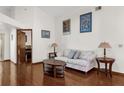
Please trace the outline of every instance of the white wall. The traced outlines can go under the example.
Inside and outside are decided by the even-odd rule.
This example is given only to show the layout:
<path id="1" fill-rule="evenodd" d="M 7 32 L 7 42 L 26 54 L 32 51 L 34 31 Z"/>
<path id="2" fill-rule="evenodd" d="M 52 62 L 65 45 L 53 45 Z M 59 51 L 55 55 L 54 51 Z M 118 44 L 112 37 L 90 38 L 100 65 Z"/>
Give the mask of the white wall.
<path id="1" fill-rule="evenodd" d="M 19 22 L 13 19 L 12 18 L 5 15 L 1 13 L 0 14 L 0 23 L 3 23 L 8 24 L 13 27 L 18 28 L 26 28 L 24 29 L 29 28 L 29 26 L 21 23 L 22 22 Z"/>
<path id="2" fill-rule="evenodd" d="M 3 24 L 1 25 L 0 26 L 0 33 L 4 33 L 5 34 L 4 39 L 5 39 L 4 46 L 4 60 L 6 60 L 10 59 L 10 44 L 9 37 L 10 33 L 7 26 Z"/>
<path id="3" fill-rule="evenodd" d="M 56 41 L 59 45 L 59 49 L 60 47 L 59 51 L 60 51 L 67 48 L 75 49 L 86 50 L 93 50 L 97 48 L 99 40 L 99 21 L 100 21 L 98 17 L 96 16 L 99 15 L 98 12 L 93 12 L 95 11 L 91 8 L 93 7 L 90 8 L 86 10 L 83 10 L 85 9 L 79 11 L 74 14 L 66 16 L 64 16 L 57 18 L 56 23 Z M 93 16 L 92 29 L 94 31 L 87 33 L 80 33 L 80 27 L 79 29 L 80 25 L 79 27 L 80 21 L 80 15 L 83 14 L 90 12 L 93 11 L 92 16 Z M 63 35 L 63 29 L 62 25 L 64 24 L 62 24 L 63 20 L 67 20 L 65 19 L 71 19 L 71 34 L 67 35 Z"/>
<path id="4" fill-rule="evenodd" d="M 16 7 L 15 12 L 15 19 L 20 22 L 24 24 L 29 26 L 28 30 L 29 29 L 34 29 L 32 30 L 33 32 L 33 49 L 32 47 L 33 51 L 33 63 L 42 61 L 42 60 L 47 58 L 48 56 L 48 52 L 50 51 L 50 47 L 49 47 L 52 42 L 54 42 L 55 39 L 54 34 L 55 29 L 54 29 L 55 27 L 54 18 L 43 12 L 40 8 L 36 7 Z M 51 35 L 50 38 L 51 39 L 41 38 L 41 30 L 49 30 Z"/>
<path id="5" fill-rule="evenodd" d="M 55 41 L 54 30 L 55 32 L 55 25 L 54 21 L 55 22 L 54 18 L 45 13 L 40 9 L 36 7 L 35 10 L 35 14 L 34 12 L 35 16 L 34 22 L 33 33 L 33 62 L 37 62 L 42 61 L 42 60 L 47 58 L 48 56 L 49 51 L 50 53 L 50 45 L 53 44 L 51 43 Z M 50 32 L 50 39 L 45 38 L 41 38 L 41 30 L 49 30 Z"/>
<path id="6" fill-rule="evenodd" d="M 109 42 L 112 47 L 112 49 L 108 49 L 107 54 L 107 56 L 112 57 L 114 57 L 116 60 L 113 66 L 113 70 L 115 71 L 124 73 L 124 56 L 123 58 L 124 52 L 124 16 L 124 7 L 103 7 L 102 10 L 98 11 L 96 11 L 92 8 L 94 7 L 90 7 L 90 8 L 85 10 L 81 10 L 76 13 L 72 15 L 64 16 L 57 18 L 56 23 L 56 41 L 59 45 L 59 50 L 57 51 L 60 51 L 67 48 L 77 49 L 84 50 L 95 50 L 99 56 L 103 55 L 103 50 L 97 48 L 100 43 L 101 42 L 105 41 Z M 80 19 L 79 19 L 81 14 L 84 14 L 92 11 L 92 32 L 86 33 L 80 33 L 79 23 Z M 71 34 L 69 35 L 63 35 L 62 30 L 62 21 L 70 18 L 71 20 Z M 119 45 L 120 43 L 123 47 L 119 48 L 118 44 Z"/>
<path id="7" fill-rule="evenodd" d="M 17 45 L 16 42 L 17 44 L 17 38 L 16 29 L 12 28 L 14 29 L 11 29 L 10 38 L 10 58 L 12 62 L 17 63 L 17 47 L 16 49 Z M 12 37 L 13 37 L 13 38 L 12 39 Z"/>
<path id="8" fill-rule="evenodd" d="M 106 52 L 108 52 L 108 56 L 114 57 L 116 60 L 113 66 L 113 70 L 115 71 L 122 72 L 124 73 L 124 56 L 123 58 L 124 54 L 124 14 L 123 10 L 124 12 L 124 7 L 103 7 L 103 10 L 100 12 L 102 12 L 101 17 L 100 29 L 101 33 L 100 35 L 101 37 L 101 41 L 108 41 L 112 47 L 112 49 L 110 49 Z M 120 43 L 122 46 L 123 47 L 119 47 Z"/>
<path id="9" fill-rule="evenodd" d="M 15 35 L 16 35 L 13 31 L 14 29 L 14 32 L 18 26 L 18 28 L 26 28 L 28 27 L 24 24 L 21 24 L 21 23 L 13 19 L 14 15 L 13 17 L 14 13 L 14 10 L 12 10 L 8 8 L 6 9 L 7 8 L 2 8 L 1 6 L 0 13 L 0 23 L 4 24 L 4 26 L 0 26 L 1 32 L 5 33 L 5 45 L 4 50 L 5 48 L 4 53 L 5 51 L 4 56 L 4 60 L 8 60 L 9 59 L 16 63 L 16 50 L 15 52 L 16 48 L 15 45 L 16 47 L 16 36 Z M 14 38 L 15 39 L 12 43 L 10 40 L 10 36 L 11 30 L 15 37 Z M 12 29 L 10 28 L 13 28 L 13 30 Z"/>
<path id="10" fill-rule="evenodd" d="M 14 6 L 0 6 L 0 13 L 1 13 L 5 15 L 13 18 L 14 12 Z"/>
<path id="11" fill-rule="evenodd" d="M 13 11 L 14 11 L 13 7 L 9 8 L 11 7 L 7 7 L 1 6 L 0 9 L 0 23 L 1 21 L 0 28 L 0 33 L 4 33 L 5 35 L 5 40 L 4 45 L 5 43 L 4 48 L 4 60 L 6 60 L 10 59 L 10 35 L 11 29 L 10 25 L 9 25 L 5 23 L 10 23 L 14 22 L 13 19 L 12 19 L 8 17 L 13 17 Z"/>
<path id="12" fill-rule="evenodd" d="M 34 20 L 34 7 L 30 6 L 17 6 L 15 7 L 14 18 L 15 20 L 25 25 L 29 28 L 33 28 Z"/>

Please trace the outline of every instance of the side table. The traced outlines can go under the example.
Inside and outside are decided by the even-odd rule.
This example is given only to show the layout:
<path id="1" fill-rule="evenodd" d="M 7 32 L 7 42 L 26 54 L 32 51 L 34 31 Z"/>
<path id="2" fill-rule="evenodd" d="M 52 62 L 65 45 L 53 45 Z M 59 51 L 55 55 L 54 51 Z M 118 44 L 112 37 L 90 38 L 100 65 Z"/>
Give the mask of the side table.
<path id="1" fill-rule="evenodd" d="M 99 74 L 100 70 L 100 63 L 104 63 L 105 65 L 105 73 L 107 77 L 108 73 L 112 79 L 112 64 L 113 64 L 115 60 L 116 59 L 112 58 L 104 57 L 106 58 L 102 57 L 97 57 L 96 59 L 98 67 L 97 74 Z M 109 63 L 109 68 L 107 67 L 108 65 Z"/>

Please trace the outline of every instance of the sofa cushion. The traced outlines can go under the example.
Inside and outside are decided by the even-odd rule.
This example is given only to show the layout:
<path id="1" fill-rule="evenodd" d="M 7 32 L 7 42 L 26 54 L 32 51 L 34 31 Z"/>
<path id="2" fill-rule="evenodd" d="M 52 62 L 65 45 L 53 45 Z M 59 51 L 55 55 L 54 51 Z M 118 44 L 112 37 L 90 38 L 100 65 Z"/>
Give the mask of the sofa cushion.
<path id="1" fill-rule="evenodd" d="M 77 50 L 73 58 L 76 59 L 78 59 L 81 53 L 82 52 Z"/>
<path id="2" fill-rule="evenodd" d="M 70 59 L 72 59 L 74 56 L 76 52 L 76 50 L 73 50 L 71 49 L 67 57 Z"/>
<path id="3" fill-rule="evenodd" d="M 95 57 L 95 53 L 92 51 L 82 51 L 79 57 L 79 59 L 82 59 L 90 61 L 94 59 Z"/>
<path id="4" fill-rule="evenodd" d="M 84 66 L 86 66 L 91 62 L 86 61 L 88 60 L 76 59 L 68 59 L 68 62 L 66 63 L 72 64 Z"/>

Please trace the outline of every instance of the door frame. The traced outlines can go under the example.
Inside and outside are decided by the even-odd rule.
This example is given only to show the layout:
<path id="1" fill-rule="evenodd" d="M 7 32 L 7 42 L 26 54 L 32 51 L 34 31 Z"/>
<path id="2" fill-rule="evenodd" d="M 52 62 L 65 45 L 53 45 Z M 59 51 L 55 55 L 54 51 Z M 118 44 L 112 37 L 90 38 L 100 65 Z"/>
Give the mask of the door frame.
<path id="1" fill-rule="evenodd" d="M 18 31 L 31 31 L 31 48 L 32 46 L 31 53 L 31 63 L 33 63 L 32 60 L 33 62 L 32 58 L 33 60 L 32 56 L 33 52 L 32 54 L 33 50 L 33 38 L 32 40 L 33 36 L 32 29 L 16 29 L 16 36 L 17 34 L 16 43 L 16 51 L 17 63 L 18 65 Z"/>

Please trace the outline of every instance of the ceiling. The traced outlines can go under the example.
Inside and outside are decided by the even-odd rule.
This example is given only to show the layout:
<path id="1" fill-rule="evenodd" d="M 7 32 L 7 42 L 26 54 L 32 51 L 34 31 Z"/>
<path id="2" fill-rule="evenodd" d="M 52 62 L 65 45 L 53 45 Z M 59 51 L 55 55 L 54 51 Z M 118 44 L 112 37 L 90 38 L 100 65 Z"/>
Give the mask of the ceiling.
<path id="1" fill-rule="evenodd" d="M 82 11 L 86 11 L 88 9 L 93 9 L 93 6 L 35 6 L 41 9 L 43 11 L 49 15 L 56 17 L 70 15 L 78 13 L 81 11 L 82 13 Z M 6 15 L 11 17 L 11 13 L 12 15 L 15 7 L 13 6 L 12 6 L 0 6 L 0 12 Z M 1 22 L 0 24 L 0 28 L 2 24 L 3 25 Z"/>
<path id="2" fill-rule="evenodd" d="M 76 13 L 79 11 L 86 10 L 87 8 L 91 8 L 91 6 L 38 6 L 41 10 L 50 15 L 55 17 L 67 15 L 71 14 Z M 13 6 L 0 6 L 0 12 L 2 12 L 4 14 L 9 15 L 9 12 L 13 10 L 14 10 L 15 7 Z"/>
<path id="3" fill-rule="evenodd" d="M 70 14 L 75 13 L 79 11 L 85 10 L 92 7 L 88 6 L 40 6 L 41 9 L 48 14 L 56 17 L 59 16 L 67 15 Z"/>
<path id="4" fill-rule="evenodd" d="M 14 7 L 12 6 L 0 6 L 0 13 L 2 13 L 6 15 L 11 17 L 12 14 L 14 10 Z"/>
<path id="5" fill-rule="evenodd" d="M 71 14 L 76 13 L 79 11 L 81 11 L 91 8 L 91 6 L 38 6 L 41 10 L 52 16 L 56 17 L 60 16 L 67 15 Z M 5 14 L 9 15 L 9 12 L 14 9 L 14 6 L 0 6 L 0 12 L 4 13 Z"/>
<path id="6" fill-rule="evenodd" d="M 0 12 L 7 11 L 8 9 L 8 11 L 14 8 L 13 6 L 0 6 Z"/>

